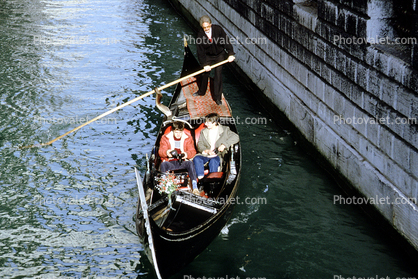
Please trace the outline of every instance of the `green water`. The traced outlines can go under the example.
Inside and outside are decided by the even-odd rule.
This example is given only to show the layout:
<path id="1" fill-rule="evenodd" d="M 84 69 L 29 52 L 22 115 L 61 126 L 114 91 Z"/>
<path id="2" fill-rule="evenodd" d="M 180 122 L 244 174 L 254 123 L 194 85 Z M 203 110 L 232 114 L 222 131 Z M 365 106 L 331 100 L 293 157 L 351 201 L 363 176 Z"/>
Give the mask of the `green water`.
<path id="1" fill-rule="evenodd" d="M 1 0 L 0 5 L 0 90 L 0 273 L 0 278 L 155 278 L 135 231 L 134 220 L 137 197 L 133 166 L 138 165 L 144 172 L 145 154 L 151 150 L 162 114 L 154 109 L 154 98 L 149 97 L 110 115 L 47 147 L 19 150 L 18 147 L 51 140 L 104 112 L 179 77 L 183 54 L 182 39 L 185 34 L 195 34 L 164 0 L 29 1 Z M 244 121 L 238 125 L 243 147 L 243 169 L 239 196 L 243 203 L 237 205 L 229 224 L 208 248 L 175 278 L 221 277 L 260 278 L 324 278 L 388 276 L 392 278 L 415 276 L 412 265 L 401 249 L 355 206 L 333 205 L 333 195 L 343 195 L 335 183 L 296 145 L 290 134 L 272 121 L 254 97 L 229 70 L 224 69 L 224 91 L 235 115 Z M 166 89 L 164 101 L 168 102 L 172 90 Z"/>

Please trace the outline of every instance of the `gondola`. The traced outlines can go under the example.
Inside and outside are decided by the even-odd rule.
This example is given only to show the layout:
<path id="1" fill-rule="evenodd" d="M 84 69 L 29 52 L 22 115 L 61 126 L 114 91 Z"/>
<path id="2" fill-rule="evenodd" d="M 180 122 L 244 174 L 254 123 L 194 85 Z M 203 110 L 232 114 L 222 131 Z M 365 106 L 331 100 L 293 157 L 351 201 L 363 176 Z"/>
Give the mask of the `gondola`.
<path id="1" fill-rule="evenodd" d="M 220 116 L 220 123 L 238 134 L 237 128 L 229 105 L 223 95 L 222 100 L 223 104 L 219 106 L 211 99 L 210 91 L 203 97 L 195 97 L 191 95 L 198 90 L 199 77 L 193 77 L 185 80 L 177 85 L 168 107 L 161 104 L 161 95 L 157 94 L 156 100 L 157 106 L 165 114 L 154 146 L 147 160 L 146 170 L 143 179 L 135 168 L 139 197 L 136 215 L 136 229 L 147 256 L 154 267 L 156 276 L 165 279 L 177 273 L 196 258 L 215 238 L 230 219 L 235 202 L 240 179 L 241 159 L 241 150 L 239 142 L 229 148 L 228 152 L 224 157 L 219 172 L 208 174 L 198 182 L 202 195 L 196 195 L 190 191 L 191 187 L 187 172 L 181 170 L 166 174 L 159 172 L 160 159 L 158 155 L 159 142 L 162 136 L 170 130 L 172 121 L 183 121 L 185 125 L 185 132 L 192 136 L 196 143 L 205 124 L 205 115 L 212 112 L 217 112 Z M 186 43 L 181 78 L 198 70 L 202 69 Z M 177 189 L 170 194 L 161 190 L 160 184 L 168 181 L 175 183 Z M 208 90 L 210 90 L 210 80 Z"/>

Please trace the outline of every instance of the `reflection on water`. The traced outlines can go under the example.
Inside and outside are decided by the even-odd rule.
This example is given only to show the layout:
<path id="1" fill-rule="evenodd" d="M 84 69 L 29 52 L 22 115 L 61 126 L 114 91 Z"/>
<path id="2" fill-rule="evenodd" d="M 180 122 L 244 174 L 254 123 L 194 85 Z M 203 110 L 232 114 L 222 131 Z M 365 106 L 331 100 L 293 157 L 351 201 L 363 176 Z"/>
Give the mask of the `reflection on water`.
<path id="1" fill-rule="evenodd" d="M 0 183 L 2 190 L 0 197 L 0 277 L 8 278 L 73 278 L 106 276 L 116 278 L 154 278 L 152 268 L 146 259 L 135 232 L 134 221 L 137 194 L 133 170 L 135 164 L 144 172 L 145 154 L 151 150 L 162 115 L 154 109 L 154 99 L 149 97 L 112 114 L 105 121 L 91 124 L 48 147 L 23 149 L 17 147 L 50 140 L 94 117 L 158 86 L 176 79 L 180 73 L 183 52 L 182 35 L 194 33 L 164 0 L 28 1 L 3 0 L 0 4 L 0 76 L 2 81 L 0 103 Z M 243 173 L 239 195 L 242 200 L 261 200 L 267 203 L 238 204 L 231 221 L 209 248 L 184 270 L 184 274 L 199 276 L 253 276 L 271 278 L 329 278 L 335 274 L 354 276 L 382 275 L 395 277 L 409 274 L 410 267 L 395 246 L 372 225 L 357 208 L 332 205 L 332 195 L 341 194 L 334 182 L 294 145 L 291 135 L 277 127 L 235 76 L 225 69 L 225 92 L 235 115 L 241 118 L 263 118 L 268 122 L 256 125 L 242 124 L 238 126 L 243 146 Z M 166 90 L 164 102 L 168 102 L 171 90 Z"/>

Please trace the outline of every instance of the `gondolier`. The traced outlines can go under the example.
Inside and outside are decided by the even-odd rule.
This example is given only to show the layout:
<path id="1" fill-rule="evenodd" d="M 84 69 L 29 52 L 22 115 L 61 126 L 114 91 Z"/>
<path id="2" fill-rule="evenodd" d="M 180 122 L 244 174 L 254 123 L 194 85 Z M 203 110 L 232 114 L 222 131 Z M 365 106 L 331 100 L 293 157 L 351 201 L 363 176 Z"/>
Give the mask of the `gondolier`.
<path id="1" fill-rule="evenodd" d="M 200 19 L 200 25 L 202 28 L 198 33 L 196 41 L 197 47 L 197 54 L 199 62 L 206 72 L 202 74 L 202 76 L 198 91 L 192 95 L 197 96 L 202 96 L 206 94 L 208 80 L 211 69 L 210 65 L 217 63 L 225 59 L 226 51 L 228 55 L 229 63 L 235 60 L 233 48 L 224 30 L 218 25 L 212 25 L 211 20 L 208 16 L 202 16 Z M 213 100 L 219 105 L 223 104 L 221 100 L 223 91 L 222 80 L 222 66 L 215 68 L 213 82 L 215 83 L 211 87 L 211 92 Z"/>

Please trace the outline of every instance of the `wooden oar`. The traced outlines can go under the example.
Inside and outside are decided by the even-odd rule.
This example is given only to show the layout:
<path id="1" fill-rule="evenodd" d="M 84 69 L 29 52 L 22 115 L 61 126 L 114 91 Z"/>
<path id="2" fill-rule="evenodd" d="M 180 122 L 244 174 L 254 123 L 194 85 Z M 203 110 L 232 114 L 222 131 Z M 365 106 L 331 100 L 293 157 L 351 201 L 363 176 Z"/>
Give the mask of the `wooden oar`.
<path id="1" fill-rule="evenodd" d="M 125 103 L 106 112 L 75 128 L 56 138 L 46 143 L 41 143 L 27 146 L 19 147 L 22 149 L 28 148 L 45 146 L 49 145 L 62 138 L 97 120 L 102 118 L 116 111 L 137 101 L 155 93 L 155 90 L 152 90 Z M 202 68 L 201 70 L 181 78 L 162 86 L 156 89 L 161 91 L 178 83 L 182 81 L 200 74 L 206 71 Z M 224 64 L 230 60 L 227 59 L 211 66 L 211 68 L 215 68 Z"/>

